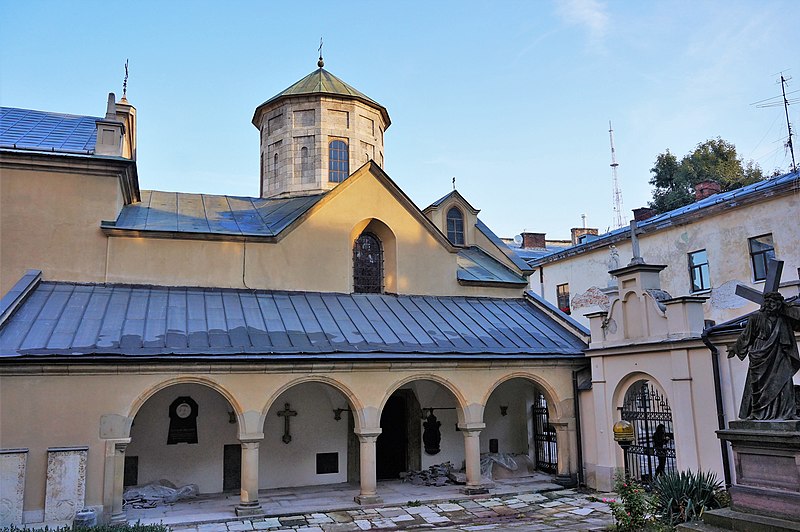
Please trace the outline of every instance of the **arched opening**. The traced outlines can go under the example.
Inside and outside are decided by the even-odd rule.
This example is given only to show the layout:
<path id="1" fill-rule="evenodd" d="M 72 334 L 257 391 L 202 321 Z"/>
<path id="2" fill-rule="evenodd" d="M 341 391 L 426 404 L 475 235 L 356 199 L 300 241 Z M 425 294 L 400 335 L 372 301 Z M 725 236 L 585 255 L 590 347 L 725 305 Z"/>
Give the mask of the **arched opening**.
<path id="1" fill-rule="evenodd" d="M 553 407 L 549 404 L 547 392 L 529 380 L 517 377 L 504 381 L 494 389 L 486 402 L 484 413 L 484 422 L 487 426 L 481 433 L 482 474 L 497 479 L 533 476 L 539 471 L 555 475 L 558 471 L 558 443 L 555 428 L 550 420 L 555 417 Z"/>
<path id="2" fill-rule="evenodd" d="M 313 167 L 308 147 L 303 146 L 300 151 L 300 176 L 303 183 L 313 182 Z"/>
<path id="3" fill-rule="evenodd" d="M 179 487 L 195 484 L 199 493 L 215 493 L 239 489 L 241 447 L 238 438 L 238 429 L 236 412 L 227 399 L 219 392 L 207 386 L 193 383 L 179 383 L 167 387 L 155 393 L 144 402 L 135 415 L 130 433 L 131 442 L 125 451 L 124 486 L 143 485 L 164 479 Z"/>
<path id="4" fill-rule="evenodd" d="M 455 245 L 465 245 L 464 226 L 464 216 L 460 209 L 456 207 L 451 207 L 448 211 L 446 216 L 447 222 L 447 236 L 451 243 Z"/>
<path id="5" fill-rule="evenodd" d="M 348 146 L 345 141 L 336 139 L 329 142 L 329 182 L 340 183 L 349 177 L 349 155 Z"/>
<path id="6" fill-rule="evenodd" d="M 652 380 L 640 379 L 629 386 L 624 396 L 621 409 L 621 419 L 628 421 L 634 426 L 634 443 L 627 450 L 630 476 L 646 483 L 652 482 L 655 478 L 663 473 L 676 470 L 676 459 L 671 409 L 666 395 Z"/>
<path id="7" fill-rule="evenodd" d="M 382 432 L 376 443 L 376 468 L 378 480 L 398 479 L 402 473 L 423 471 L 431 466 L 448 462 L 460 471 L 464 466 L 464 439 L 457 427 L 459 404 L 454 394 L 440 383 L 428 380 L 416 380 L 404 384 L 390 395 L 381 410 L 380 425 Z"/>
<path id="8" fill-rule="evenodd" d="M 381 241 L 375 234 L 365 230 L 355 241 L 353 249 L 353 293 L 382 293 L 384 286 L 384 260 L 383 247 Z"/>
<path id="9" fill-rule="evenodd" d="M 315 381 L 307 381 L 289 387 L 274 400 L 266 413 L 263 430 L 264 438 L 259 449 L 259 477 L 261 489 L 331 484 L 359 481 L 359 444 L 355 432 L 354 407 L 343 392 L 331 385 Z"/>

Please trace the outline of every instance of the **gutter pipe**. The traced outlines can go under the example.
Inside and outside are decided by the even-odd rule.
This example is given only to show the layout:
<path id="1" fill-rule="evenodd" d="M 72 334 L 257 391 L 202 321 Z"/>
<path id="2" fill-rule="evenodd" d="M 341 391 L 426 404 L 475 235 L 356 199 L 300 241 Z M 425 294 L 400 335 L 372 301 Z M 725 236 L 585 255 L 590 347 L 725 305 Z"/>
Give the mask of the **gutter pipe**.
<path id="1" fill-rule="evenodd" d="M 577 455 L 578 460 L 577 477 L 578 486 L 585 486 L 585 482 L 583 470 L 582 434 L 581 429 L 581 416 L 578 385 L 577 375 L 579 370 L 573 370 L 572 375 L 573 393 L 576 425 Z"/>
<path id="2" fill-rule="evenodd" d="M 701 338 L 703 342 L 710 351 L 711 355 L 714 383 L 716 408 L 719 430 L 726 430 L 726 425 L 720 378 L 720 371 L 719 352 L 716 346 L 712 344 L 709 338 L 709 332 L 710 328 L 705 328 L 701 334 Z M 720 439 L 720 444 L 723 467 L 724 478 L 726 489 L 731 488 L 731 474 L 728 450 L 728 447 L 725 440 Z"/>

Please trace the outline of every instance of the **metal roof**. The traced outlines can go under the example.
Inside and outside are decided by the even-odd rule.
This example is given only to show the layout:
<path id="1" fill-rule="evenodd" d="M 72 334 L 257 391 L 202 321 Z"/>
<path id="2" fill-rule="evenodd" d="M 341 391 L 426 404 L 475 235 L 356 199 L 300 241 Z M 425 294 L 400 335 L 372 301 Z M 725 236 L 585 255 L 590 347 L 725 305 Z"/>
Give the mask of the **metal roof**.
<path id="1" fill-rule="evenodd" d="M 504 239 L 504 242 L 517 256 L 526 261 L 534 260 L 544 256 L 564 250 L 572 246 L 571 242 L 563 243 L 548 243 L 545 248 L 525 248 L 514 242 L 509 242 Z"/>
<path id="2" fill-rule="evenodd" d="M 258 106 L 256 116 L 261 107 L 285 97 L 289 97 L 309 95 L 326 95 L 356 99 L 373 106 L 379 108 L 385 119 L 387 129 L 390 124 L 388 113 L 385 107 L 367 96 L 323 68 L 319 68 Z"/>
<path id="3" fill-rule="evenodd" d="M 682 207 L 655 216 L 637 223 L 637 228 L 645 232 L 669 227 L 680 218 L 722 204 L 728 203 L 732 208 L 745 198 L 761 194 L 769 195 L 773 189 L 790 185 L 795 182 L 795 187 L 800 187 L 800 171 L 770 178 L 733 190 L 716 194 Z M 534 259 L 529 259 L 531 266 L 537 266 L 539 261 L 547 262 L 548 258 L 563 252 L 575 252 L 584 251 L 607 245 L 623 238 L 630 238 L 630 227 L 623 227 L 603 234 L 592 240 L 566 248 L 554 251 Z"/>
<path id="4" fill-rule="evenodd" d="M 509 269 L 494 258 L 476 246 L 460 250 L 457 256 L 457 279 L 462 282 L 469 283 L 496 283 L 526 286 L 528 283 L 526 279 Z"/>
<path id="5" fill-rule="evenodd" d="M 48 355 L 72 359 L 80 355 L 121 357 L 246 359 L 387 358 L 429 356 L 447 358 L 525 357 L 579 357 L 586 345 L 542 310 L 524 299 L 513 299 L 267 291 L 229 289 L 78 284 L 42 281 L 30 288 L 26 299 L 0 325 L 0 360 L 36 359 Z"/>
<path id="6" fill-rule="evenodd" d="M 73 153 L 93 153 L 96 143 L 96 121 L 102 119 L 98 117 L 72 115 L 16 108 L 0 107 L 0 147 L 8 148 Z"/>
<path id="7" fill-rule="evenodd" d="M 140 202 L 124 206 L 115 223 L 102 223 L 104 229 L 193 234 L 202 235 L 274 237 L 308 210 L 322 198 L 323 194 L 281 199 L 273 199 L 142 190 Z"/>
<path id="8" fill-rule="evenodd" d="M 522 272 L 530 272 L 532 268 L 513 251 L 484 223 L 478 218 L 475 227 L 488 239 L 519 268 Z"/>

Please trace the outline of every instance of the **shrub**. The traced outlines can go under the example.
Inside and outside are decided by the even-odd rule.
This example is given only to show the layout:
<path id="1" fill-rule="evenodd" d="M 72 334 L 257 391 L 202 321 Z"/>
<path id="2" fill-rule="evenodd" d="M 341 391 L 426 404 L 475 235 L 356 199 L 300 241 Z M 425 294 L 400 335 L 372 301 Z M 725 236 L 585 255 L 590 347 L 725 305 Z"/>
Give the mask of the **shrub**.
<path id="1" fill-rule="evenodd" d="M 614 488 L 619 497 L 618 501 L 609 502 L 615 522 L 617 531 L 631 532 L 644 530 L 648 528 L 648 524 L 651 520 L 650 516 L 652 505 L 651 499 L 641 484 L 624 476 L 621 472 L 617 471 L 615 478 Z"/>
<path id="2" fill-rule="evenodd" d="M 666 524 L 673 525 L 700 518 L 705 510 L 719 508 L 723 506 L 725 499 L 722 483 L 716 479 L 715 472 L 701 472 L 683 471 L 665 473 L 657 478 L 652 486 L 656 507 L 656 512 Z"/>
<path id="3" fill-rule="evenodd" d="M 46 527 L 42 528 L 20 528 L 14 525 L 0 529 L 3 532 L 171 532 L 167 525 L 157 524 L 146 525 L 138 523 L 132 524 L 100 525 L 93 527 L 75 526 L 77 527 L 68 526 L 53 528 Z"/>

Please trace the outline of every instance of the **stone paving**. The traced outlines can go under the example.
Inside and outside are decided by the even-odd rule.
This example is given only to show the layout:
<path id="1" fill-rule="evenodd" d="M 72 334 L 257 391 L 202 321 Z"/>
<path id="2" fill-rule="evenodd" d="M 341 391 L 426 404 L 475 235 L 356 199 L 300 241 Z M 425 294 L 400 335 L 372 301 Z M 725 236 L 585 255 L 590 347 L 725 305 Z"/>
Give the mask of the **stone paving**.
<path id="1" fill-rule="evenodd" d="M 613 524 L 608 504 L 600 501 L 592 501 L 589 496 L 568 489 L 548 492 L 491 496 L 435 503 L 407 503 L 403 505 L 325 512 L 188 525 L 170 525 L 175 532 L 234 532 L 259 530 L 280 531 L 330 532 L 431 529 L 455 531 L 509 530 L 530 531 L 569 530 L 605 530 Z M 613 497 L 612 493 L 603 497 Z"/>

